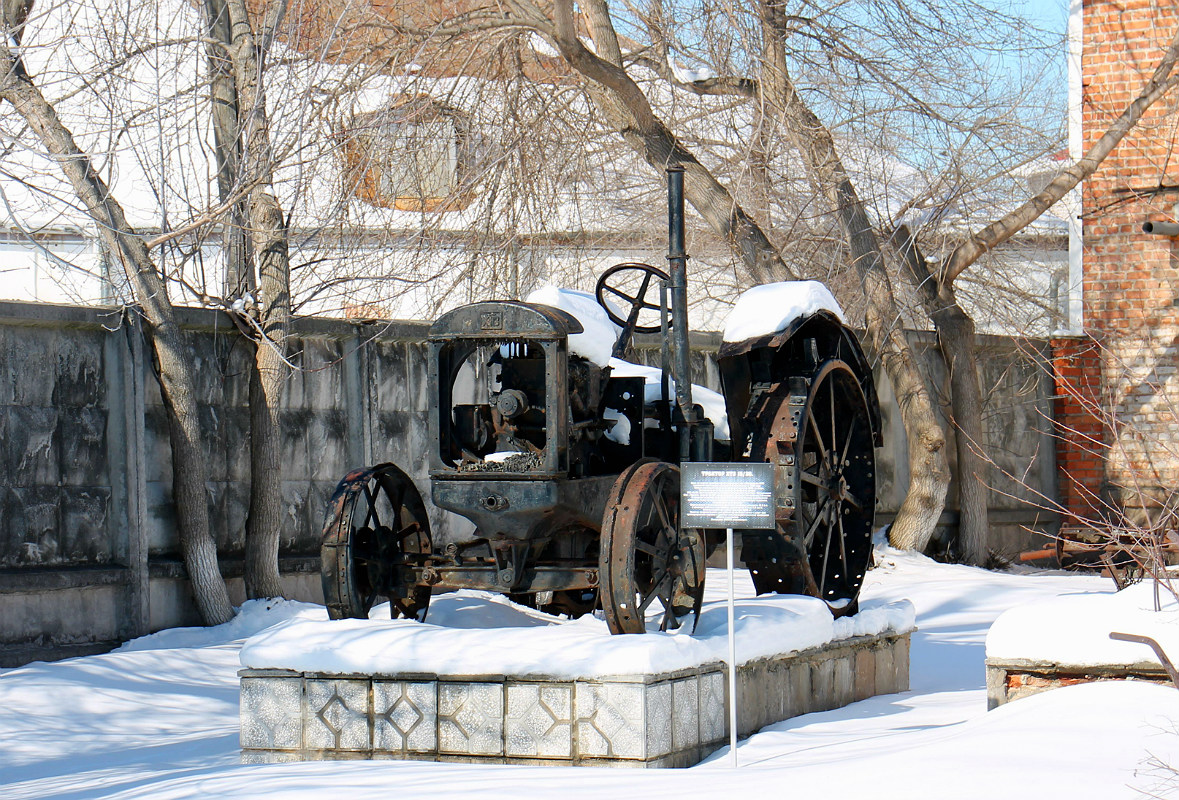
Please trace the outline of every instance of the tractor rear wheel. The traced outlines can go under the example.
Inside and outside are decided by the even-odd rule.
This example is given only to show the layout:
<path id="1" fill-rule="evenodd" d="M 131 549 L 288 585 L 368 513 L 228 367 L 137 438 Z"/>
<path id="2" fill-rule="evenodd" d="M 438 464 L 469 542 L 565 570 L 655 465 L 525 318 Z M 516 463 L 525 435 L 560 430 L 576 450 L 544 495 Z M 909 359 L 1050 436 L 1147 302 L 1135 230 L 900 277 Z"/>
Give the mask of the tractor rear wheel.
<path id="1" fill-rule="evenodd" d="M 870 563 L 875 501 L 875 459 L 872 426 L 867 402 L 853 369 L 841 360 L 829 360 L 820 366 L 808 383 L 794 381 L 766 399 L 756 416 L 750 459 L 775 464 L 779 498 L 777 536 L 747 535 L 746 556 L 758 592 L 806 593 L 824 600 L 836 616 L 855 613 L 859 591 Z"/>

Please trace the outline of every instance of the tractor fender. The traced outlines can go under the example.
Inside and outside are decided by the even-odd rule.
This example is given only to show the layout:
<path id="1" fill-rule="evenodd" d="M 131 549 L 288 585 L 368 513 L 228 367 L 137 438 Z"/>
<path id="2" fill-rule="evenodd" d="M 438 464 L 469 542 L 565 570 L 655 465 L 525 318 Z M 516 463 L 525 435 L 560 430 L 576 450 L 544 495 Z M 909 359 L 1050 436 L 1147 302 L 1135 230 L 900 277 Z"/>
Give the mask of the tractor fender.
<path id="1" fill-rule="evenodd" d="M 746 418 L 756 394 L 767 392 L 787 391 L 801 380 L 806 386 L 824 363 L 836 358 L 847 363 L 857 377 L 867 404 L 873 430 L 873 441 L 876 448 L 883 445 L 880 408 L 871 368 L 855 331 L 829 311 L 822 311 L 797 317 L 777 332 L 736 342 L 723 342 L 718 352 L 718 363 L 731 430 L 734 456 L 738 457 L 746 449 Z"/>

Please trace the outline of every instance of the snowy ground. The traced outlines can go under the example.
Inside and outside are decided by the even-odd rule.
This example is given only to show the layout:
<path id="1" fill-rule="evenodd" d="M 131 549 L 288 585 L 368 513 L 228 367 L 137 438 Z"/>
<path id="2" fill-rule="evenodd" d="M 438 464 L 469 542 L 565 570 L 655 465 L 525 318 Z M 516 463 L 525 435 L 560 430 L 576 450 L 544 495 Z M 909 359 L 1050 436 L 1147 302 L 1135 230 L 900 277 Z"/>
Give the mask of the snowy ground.
<path id="1" fill-rule="evenodd" d="M 1179 764 L 1179 692 L 1169 687 L 1130 683 L 1089 684 L 1046 693 L 985 712 L 984 643 L 989 625 L 1008 607 L 1069 594 L 1111 591 L 1108 579 L 1056 574 L 1010 575 L 936 564 L 915 555 L 891 553 L 871 575 L 864 597 L 886 602 L 910 599 L 916 607 L 919 631 L 913 635 L 911 690 L 776 724 L 740 743 L 738 772 L 731 771 L 726 749 L 692 769 L 644 771 L 393 762 L 345 762 L 244 766 L 237 763 L 237 671 L 242 640 L 270 623 L 323 611 L 284 603 L 268 611 L 258 608 L 221 628 L 167 631 L 110 654 L 0 672 L 0 796 L 3 800 L 111 798 L 330 798 L 367 799 L 476 797 L 547 800 L 551 798 L 842 797 L 887 800 L 894 798 L 1095 798 L 1179 796 L 1179 782 L 1157 762 Z M 710 600 L 723 596 L 723 572 L 710 573 Z"/>

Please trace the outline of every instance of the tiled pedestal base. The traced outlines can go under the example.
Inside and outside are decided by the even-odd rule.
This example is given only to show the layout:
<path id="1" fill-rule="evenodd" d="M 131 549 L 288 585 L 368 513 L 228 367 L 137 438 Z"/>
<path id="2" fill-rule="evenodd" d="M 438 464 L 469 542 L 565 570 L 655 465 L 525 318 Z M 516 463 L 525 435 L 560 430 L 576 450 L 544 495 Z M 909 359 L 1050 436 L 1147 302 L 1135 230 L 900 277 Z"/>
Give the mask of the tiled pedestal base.
<path id="1" fill-rule="evenodd" d="M 249 763 L 326 759 L 404 759 L 650 767 L 691 766 L 727 742 L 727 678 L 724 664 L 710 664 L 673 673 L 571 680 L 547 679 L 542 676 L 326 675 L 279 670 L 242 670 L 240 707 L 242 759 Z M 738 725 L 743 736 L 777 721 L 908 688 L 909 634 L 891 634 L 844 641 L 822 648 L 750 662 L 738 668 Z"/>

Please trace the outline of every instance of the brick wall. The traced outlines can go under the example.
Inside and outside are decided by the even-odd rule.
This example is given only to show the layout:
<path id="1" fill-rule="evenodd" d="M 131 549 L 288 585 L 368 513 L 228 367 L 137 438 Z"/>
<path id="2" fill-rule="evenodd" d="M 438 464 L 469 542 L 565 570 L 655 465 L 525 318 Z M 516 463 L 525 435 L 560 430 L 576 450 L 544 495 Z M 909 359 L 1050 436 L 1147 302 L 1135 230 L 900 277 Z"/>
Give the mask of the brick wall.
<path id="1" fill-rule="evenodd" d="M 1125 506 L 1152 506 L 1179 485 L 1179 432 L 1175 418 L 1179 395 L 1179 240 L 1144 234 L 1140 229 L 1144 221 L 1175 221 L 1179 199 L 1179 92 L 1174 91 L 1154 106 L 1083 188 L 1084 279 L 1085 326 L 1101 344 L 1100 350 L 1086 349 L 1075 365 L 1093 369 L 1099 360 L 1103 397 L 1108 404 L 1106 478 Z M 1084 147 L 1089 148 L 1140 92 L 1179 26 L 1179 6 L 1170 0 L 1086 0 L 1084 7 L 1084 44 L 1082 63 Z M 1079 470 L 1061 486 L 1092 488 L 1091 463 L 1076 446 L 1061 461 Z M 1080 501 L 1081 492 L 1069 496 L 1070 501 Z"/>

